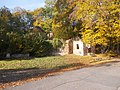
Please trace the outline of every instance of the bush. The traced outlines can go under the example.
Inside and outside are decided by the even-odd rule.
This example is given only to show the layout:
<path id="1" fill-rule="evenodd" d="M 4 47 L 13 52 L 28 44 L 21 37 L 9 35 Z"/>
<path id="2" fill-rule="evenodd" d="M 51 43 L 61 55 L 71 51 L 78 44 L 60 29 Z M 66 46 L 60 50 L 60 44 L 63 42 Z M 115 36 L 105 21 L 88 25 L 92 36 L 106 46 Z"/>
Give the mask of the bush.
<path id="1" fill-rule="evenodd" d="M 53 50 L 52 44 L 47 41 L 43 41 L 45 42 L 42 42 L 40 46 L 38 46 L 36 50 L 33 52 L 32 51 L 32 55 L 39 57 L 51 55 Z"/>
<path id="2" fill-rule="evenodd" d="M 4 56 L 8 53 L 13 54 L 30 54 L 32 56 L 45 56 L 50 55 L 51 51 L 52 53 L 52 48 L 53 50 L 52 44 L 47 41 L 46 42 L 46 38 L 45 34 L 44 34 L 40 32 L 31 32 L 33 31 L 29 32 L 30 31 L 26 32 L 25 32 L 21 34 L 16 32 L 8 32 L 3 35 L 5 36 L 0 37 L 1 38 L 0 45 L 0 57 L 6 57 Z M 6 37 L 8 38 L 5 38 Z"/>
<path id="3" fill-rule="evenodd" d="M 53 38 L 52 42 L 53 48 L 57 50 L 58 49 L 62 47 L 63 43 L 57 38 Z"/>
<path id="4" fill-rule="evenodd" d="M 110 57 L 116 57 L 117 55 L 115 52 L 111 51 L 110 51 L 106 54 Z"/>
<path id="5" fill-rule="evenodd" d="M 6 31 L 4 29 L 0 29 L 0 58 L 6 57 L 4 56 L 6 55 L 9 43 L 8 44 L 9 40 L 8 42 L 8 36 L 6 35 Z"/>
<path id="6" fill-rule="evenodd" d="M 41 33 L 39 32 L 35 33 L 37 32 L 34 32 L 30 33 L 25 36 L 26 44 L 25 45 L 24 52 L 30 53 L 30 55 L 39 57 L 44 56 L 50 55 L 50 52 L 52 52 L 52 48 L 53 50 L 52 45 L 52 44 L 47 41 L 46 40 L 45 36 Z"/>
<path id="7" fill-rule="evenodd" d="M 52 51 L 52 44 L 50 44 L 50 43 L 46 41 L 46 37 L 45 34 L 44 34 L 40 32 L 28 32 L 24 34 L 23 34 L 21 38 L 21 40 L 19 44 L 20 45 L 19 48 L 19 53 L 26 54 L 30 54 L 30 56 L 37 56 L 38 57 L 45 56 L 49 55 L 49 51 Z"/>

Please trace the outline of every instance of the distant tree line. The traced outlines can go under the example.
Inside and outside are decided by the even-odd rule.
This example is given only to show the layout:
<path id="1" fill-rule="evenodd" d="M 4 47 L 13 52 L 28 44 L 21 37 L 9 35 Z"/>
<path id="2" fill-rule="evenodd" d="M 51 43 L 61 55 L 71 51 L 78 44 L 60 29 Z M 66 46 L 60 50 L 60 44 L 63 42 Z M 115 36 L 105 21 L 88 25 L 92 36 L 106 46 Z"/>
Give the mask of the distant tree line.
<path id="1" fill-rule="evenodd" d="M 45 7 L 41 8 L 38 8 L 32 11 L 29 11 L 18 7 L 12 10 L 12 11 L 5 7 L 0 8 L 0 57 L 5 56 L 6 53 L 14 54 L 15 53 L 28 53 L 33 56 L 44 56 L 48 55 L 53 51 L 51 50 L 56 49 L 60 47 L 61 43 L 59 39 L 65 40 L 80 37 L 84 43 L 89 44 L 92 46 L 96 47 L 96 52 L 99 53 L 114 53 L 119 54 L 120 52 L 120 4 L 119 0 L 45 0 Z M 51 34 L 49 33 L 53 33 L 54 37 L 49 35 Z"/>
<path id="2" fill-rule="evenodd" d="M 0 10 L 0 57 L 6 57 L 4 56 L 8 53 L 13 54 L 28 54 L 28 53 L 32 56 L 44 56 L 49 55 L 49 54 L 52 49 L 52 45 L 51 43 L 47 41 L 47 36 L 45 32 L 39 31 L 39 28 L 35 28 L 33 25 L 34 20 L 32 12 L 30 12 L 20 8 L 15 8 L 14 12 L 11 13 L 9 9 L 5 7 L 2 7 Z"/>

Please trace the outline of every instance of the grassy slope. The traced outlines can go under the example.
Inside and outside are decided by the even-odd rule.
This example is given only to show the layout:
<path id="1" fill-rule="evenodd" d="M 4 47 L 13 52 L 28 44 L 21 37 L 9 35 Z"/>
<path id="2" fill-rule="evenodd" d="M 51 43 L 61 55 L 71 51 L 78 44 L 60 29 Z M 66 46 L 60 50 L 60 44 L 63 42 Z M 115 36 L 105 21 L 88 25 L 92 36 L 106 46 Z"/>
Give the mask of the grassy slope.
<path id="1" fill-rule="evenodd" d="M 21 69 L 34 68 L 49 69 L 55 69 L 65 67 L 73 66 L 77 64 L 82 64 L 80 65 L 85 64 L 89 64 L 92 60 L 92 58 L 87 56 L 88 57 L 82 57 L 74 55 L 68 55 L 64 56 L 55 56 L 47 57 L 39 58 L 35 58 L 28 60 L 1 60 L 0 63 L 0 69 Z"/>
<path id="2" fill-rule="evenodd" d="M 39 79 L 39 78 L 46 77 L 46 76 L 53 75 L 58 73 L 67 71 L 71 70 L 78 69 L 85 66 L 94 65 L 101 63 L 113 61 L 115 60 L 105 60 L 106 56 L 104 57 L 102 55 L 102 58 L 104 58 L 102 61 L 96 61 L 93 59 L 97 57 L 93 57 L 87 56 L 82 57 L 75 55 L 66 55 L 64 56 L 53 56 L 49 57 L 35 58 L 27 60 L 9 60 L 0 60 L 0 88 L 4 88 L 8 86 L 14 86 L 19 85 L 26 82 Z M 101 57 L 100 55 L 99 57 Z"/>
<path id="3" fill-rule="evenodd" d="M 94 63 L 94 57 L 86 56 L 80 57 L 82 56 L 72 55 L 66 55 L 64 56 L 53 56 L 49 57 L 35 58 L 27 60 L 0 60 L 0 70 L 3 69 L 25 69 L 32 68 L 47 69 L 57 69 L 61 68 L 70 67 L 81 65 L 91 65 L 89 64 Z"/>

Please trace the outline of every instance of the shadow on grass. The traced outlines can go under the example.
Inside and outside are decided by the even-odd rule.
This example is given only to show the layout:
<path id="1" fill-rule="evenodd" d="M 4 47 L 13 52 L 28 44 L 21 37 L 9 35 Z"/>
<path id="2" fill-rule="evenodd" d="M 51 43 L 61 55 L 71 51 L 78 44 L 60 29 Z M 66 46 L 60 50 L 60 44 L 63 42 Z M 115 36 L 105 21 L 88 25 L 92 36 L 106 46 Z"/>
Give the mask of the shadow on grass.
<path id="1" fill-rule="evenodd" d="M 60 69 L 69 68 L 81 66 L 85 66 L 85 64 L 79 63 L 70 63 L 72 64 L 68 64 L 60 66 L 55 67 L 54 69 Z"/>
<path id="2" fill-rule="evenodd" d="M 21 69 L 14 69 L 0 70 L 0 82 L 1 86 L 2 84 L 14 82 L 28 79 L 39 76 L 41 76 L 48 73 L 53 72 L 60 71 L 61 69 L 70 68 L 78 66 L 84 66 L 84 64 L 76 63 L 71 63 L 73 64 L 68 64 L 60 66 L 57 66 L 51 69 L 45 69 L 35 68 Z"/>
<path id="3" fill-rule="evenodd" d="M 57 71 L 58 72 L 63 69 L 75 67 L 81 67 L 88 66 L 86 64 L 78 63 L 71 63 L 67 64 L 61 65 L 56 66 L 51 69 L 37 68 L 38 67 L 33 68 L 21 69 L 6 69 L 0 70 L 0 85 L 7 83 L 9 83 L 19 81 L 28 79 L 40 76 L 43 76 L 48 73 L 52 72 L 56 72 Z M 114 62 L 105 63 L 93 66 L 95 67 L 99 67 L 104 66 L 108 67 L 112 65 L 112 63 L 116 63 L 120 62 L 120 61 L 112 61 Z"/>

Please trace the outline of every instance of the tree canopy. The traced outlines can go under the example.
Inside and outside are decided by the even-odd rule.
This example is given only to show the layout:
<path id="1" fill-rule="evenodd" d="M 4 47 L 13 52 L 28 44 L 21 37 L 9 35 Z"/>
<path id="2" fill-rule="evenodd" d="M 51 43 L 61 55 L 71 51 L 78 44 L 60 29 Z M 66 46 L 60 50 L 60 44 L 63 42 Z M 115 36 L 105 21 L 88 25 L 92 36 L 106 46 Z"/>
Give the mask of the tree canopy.
<path id="1" fill-rule="evenodd" d="M 46 42 L 49 39 L 57 40 L 56 38 L 65 40 L 69 39 L 73 39 L 77 37 L 79 37 L 84 43 L 89 44 L 96 47 L 100 51 L 101 49 L 101 53 L 109 52 L 120 53 L 120 1 L 118 0 L 45 0 L 45 7 L 34 9 L 36 10 L 30 11 L 26 10 L 19 7 L 16 7 L 12 12 L 6 7 L 4 7 L 0 8 L 0 53 L 5 53 L 10 52 L 15 53 L 10 48 L 14 46 L 18 50 L 15 52 L 23 52 L 23 50 L 30 53 L 34 52 L 35 55 L 35 51 L 39 53 L 41 52 L 36 50 L 40 47 L 31 47 L 31 44 L 34 43 L 33 46 L 39 45 L 37 46 L 44 44 L 41 41 L 42 40 L 46 41 L 44 43 L 47 46 Z M 54 37 L 51 38 L 47 37 L 47 34 L 51 34 L 52 32 Z M 28 44 L 26 40 L 30 41 Z M 40 29 L 42 31 L 39 33 Z M 38 38 L 35 36 L 37 34 Z M 42 43 L 42 44 L 38 44 L 38 43 Z"/>

